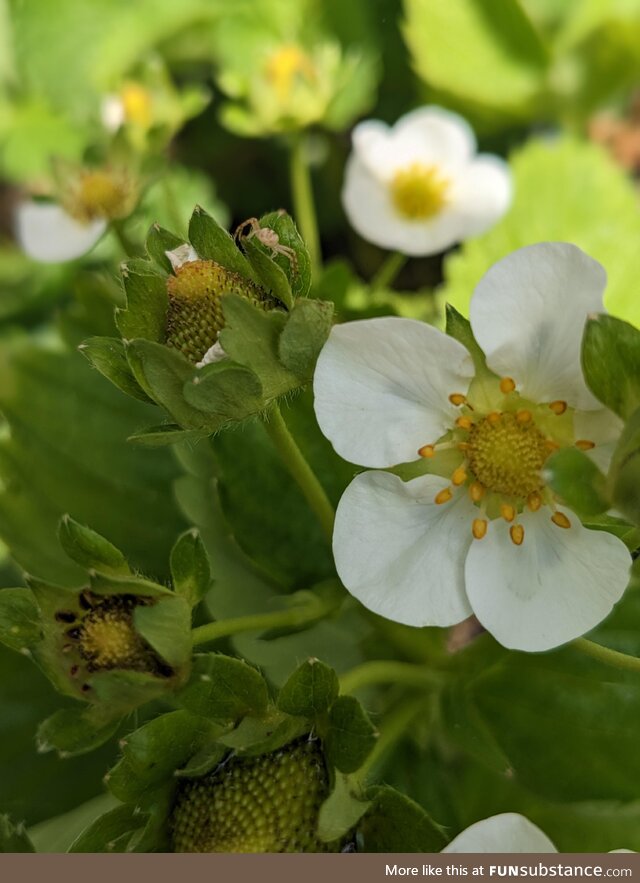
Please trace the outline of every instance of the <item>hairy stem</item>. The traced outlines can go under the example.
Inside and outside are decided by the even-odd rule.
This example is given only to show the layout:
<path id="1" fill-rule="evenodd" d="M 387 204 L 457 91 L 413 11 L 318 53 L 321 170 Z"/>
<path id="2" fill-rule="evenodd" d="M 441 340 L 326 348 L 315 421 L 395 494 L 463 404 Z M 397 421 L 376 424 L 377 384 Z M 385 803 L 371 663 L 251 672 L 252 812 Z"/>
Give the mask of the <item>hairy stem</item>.
<path id="1" fill-rule="evenodd" d="M 376 660 L 363 663 L 340 677 L 341 692 L 346 693 L 353 692 L 363 687 L 379 683 L 399 683 L 403 685 L 427 688 L 439 686 L 444 679 L 441 675 L 424 666 L 406 662 L 390 660 Z"/>
<path id="2" fill-rule="evenodd" d="M 270 410 L 263 424 L 267 433 L 280 454 L 284 464 L 300 488 L 311 508 L 317 517 L 327 538 L 331 543 L 335 516 L 334 509 L 325 491 L 317 477 L 309 465 L 288 428 L 277 405 L 274 405 Z"/>
<path id="3" fill-rule="evenodd" d="M 370 282 L 370 287 L 372 291 L 388 288 L 393 283 L 397 276 L 408 260 L 407 256 L 399 252 L 392 252 L 383 262 L 381 266 L 373 277 Z"/>
<path id="4" fill-rule="evenodd" d="M 617 668 L 624 671 L 632 671 L 640 673 L 640 658 L 635 657 L 603 646 L 584 638 L 580 638 L 573 641 L 573 646 L 580 651 L 604 664 Z"/>
<path id="5" fill-rule="evenodd" d="M 320 619 L 329 611 L 317 603 L 302 605 L 272 612 L 228 619 L 205 624 L 196 628 L 192 632 L 192 641 L 195 646 L 238 634 L 253 631 L 263 631 L 276 628 L 296 628 Z"/>
<path id="6" fill-rule="evenodd" d="M 292 197 L 294 210 L 294 219 L 299 226 L 302 237 L 308 249 L 311 266 L 312 278 L 317 280 L 321 265 L 321 252 L 311 178 L 308 164 L 305 160 L 303 135 L 298 135 L 293 141 L 290 150 L 290 173 Z"/>

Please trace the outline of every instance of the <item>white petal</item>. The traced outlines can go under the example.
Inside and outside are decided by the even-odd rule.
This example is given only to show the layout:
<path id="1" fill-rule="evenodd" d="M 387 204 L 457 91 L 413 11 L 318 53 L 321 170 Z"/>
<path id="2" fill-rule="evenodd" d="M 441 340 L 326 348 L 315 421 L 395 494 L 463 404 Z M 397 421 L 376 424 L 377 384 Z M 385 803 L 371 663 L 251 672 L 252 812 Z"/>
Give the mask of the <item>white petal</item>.
<path id="1" fill-rule="evenodd" d="M 464 559 L 471 540 L 471 525 L 476 509 L 463 491 L 459 491 L 451 502 L 437 505 L 433 502 L 438 492 L 449 484 L 445 479 L 432 475 L 421 476 L 406 483 L 389 472 L 365 472 L 355 478 L 344 493 L 337 510 L 333 546 L 337 570 L 345 586 L 365 607 L 391 620 L 413 626 L 437 625 L 446 626 L 460 622 L 471 613 L 464 589 Z"/>
<path id="2" fill-rule="evenodd" d="M 606 275 L 602 266 L 575 246 L 567 243 L 541 243 L 517 250 L 497 263 L 486 273 L 475 290 L 470 307 L 471 324 L 477 340 L 487 357 L 488 364 L 496 373 L 513 377 L 524 395 L 539 402 L 561 399 L 578 408 L 593 409 L 602 407 L 587 388 L 581 371 L 580 351 L 586 316 L 592 312 L 602 312 Z"/>
<path id="3" fill-rule="evenodd" d="M 505 813 L 482 820 L 472 825 L 456 837 L 442 852 L 449 853 L 552 853 L 558 852 L 553 843 L 537 826 L 521 815 L 513 813 Z"/>
<path id="4" fill-rule="evenodd" d="M 595 411 L 576 411 L 573 418 L 575 438 L 579 440 L 586 440 L 594 442 L 596 447 L 586 453 L 604 473 L 608 472 L 612 456 L 624 425 L 622 420 L 612 412 L 605 408 Z"/>
<path id="5" fill-rule="evenodd" d="M 115 132 L 125 123 L 125 111 L 123 102 L 119 96 L 114 94 L 111 94 L 104 97 L 101 107 L 101 119 L 104 127 L 110 132 Z"/>
<path id="6" fill-rule="evenodd" d="M 185 264 L 199 260 L 199 257 L 196 251 L 190 243 L 185 243 L 172 250 L 164 251 L 169 260 L 174 271 L 178 269 Z"/>
<path id="7" fill-rule="evenodd" d="M 58 205 L 54 203 L 24 202 L 18 206 L 15 219 L 18 242 L 25 253 L 32 259 L 46 263 L 57 263 L 72 260 L 81 256 L 90 250 L 97 242 L 106 230 L 106 221 L 97 219 L 85 224 L 77 221 L 69 215 Z"/>
<path id="8" fill-rule="evenodd" d="M 621 540 L 606 532 L 586 529 L 572 512 L 559 508 L 570 520 L 571 528 L 561 528 L 550 522 L 550 511 L 546 507 L 535 513 L 525 512 L 519 519 L 525 530 L 524 542 L 518 547 L 511 541 L 507 525 L 499 520 L 491 522 L 485 539 L 472 543 L 467 559 L 465 572 L 467 593 L 475 614 L 487 630 L 505 647 L 527 651 L 541 651 L 551 649 L 585 634 L 605 618 L 622 595 L 629 580 L 630 554 Z"/>
<path id="9" fill-rule="evenodd" d="M 438 165 L 444 172 L 455 170 L 468 162 L 476 151 L 476 142 L 472 129 L 462 117 L 438 107 L 423 107 L 403 116 L 390 128 L 378 120 L 367 121 L 356 126 L 353 133 L 354 152 L 372 175 L 382 181 L 389 180 L 395 171 L 416 162 L 428 165 Z"/>
<path id="10" fill-rule="evenodd" d="M 476 235 L 486 230 L 502 217 L 510 205 L 512 197 L 512 182 L 508 164 L 497 157 L 489 155 L 481 155 L 464 169 L 460 171 L 453 183 L 452 194 L 452 209 L 460 220 L 460 240 Z"/>
<path id="11" fill-rule="evenodd" d="M 196 367 L 200 368 L 209 364 L 213 364 L 228 358 L 228 357 L 221 344 L 217 340 L 205 353 L 202 359 L 196 363 Z"/>
<path id="12" fill-rule="evenodd" d="M 342 192 L 342 203 L 350 225 L 365 239 L 383 248 L 394 250 L 404 250 L 399 247 L 397 234 L 398 218 L 391 202 L 389 191 L 386 184 L 376 179 L 354 153 L 346 163 L 344 182 Z"/>
<path id="13" fill-rule="evenodd" d="M 417 451 L 421 446 L 435 442 L 453 425 L 457 412 L 447 398 L 453 392 L 466 393 L 473 373 L 473 363 L 465 347 L 431 326 L 415 320 L 393 317 L 386 317 L 352 322 L 334 327 L 318 359 L 314 379 L 315 411 L 321 430 L 341 456 L 350 461 L 365 466 L 386 467 L 418 459 Z"/>

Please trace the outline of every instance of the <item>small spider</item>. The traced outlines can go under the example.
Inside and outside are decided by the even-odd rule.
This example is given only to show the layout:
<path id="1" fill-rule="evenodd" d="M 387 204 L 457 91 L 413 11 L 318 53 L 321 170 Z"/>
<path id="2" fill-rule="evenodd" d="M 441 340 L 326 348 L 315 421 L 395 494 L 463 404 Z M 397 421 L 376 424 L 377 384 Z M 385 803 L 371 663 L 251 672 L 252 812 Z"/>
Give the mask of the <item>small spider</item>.
<path id="1" fill-rule="evenodd" d="M 272 228 L 266 227 L 261 227 L 258 218 L 252 217 L 241 223 L 237 228 L 234 235 L 235 240 L 244 239 L 249 239 L 255 237 L 263 245 L 271 249 L 271 257 L 275 258 L 279 253 L 289 260 L 293 273 L 297 272 L 297 255 L 293 249 L 280 243 L 279 236 Z M 245 233 L 246 227 L 250 227 L 249 233 Z"/>

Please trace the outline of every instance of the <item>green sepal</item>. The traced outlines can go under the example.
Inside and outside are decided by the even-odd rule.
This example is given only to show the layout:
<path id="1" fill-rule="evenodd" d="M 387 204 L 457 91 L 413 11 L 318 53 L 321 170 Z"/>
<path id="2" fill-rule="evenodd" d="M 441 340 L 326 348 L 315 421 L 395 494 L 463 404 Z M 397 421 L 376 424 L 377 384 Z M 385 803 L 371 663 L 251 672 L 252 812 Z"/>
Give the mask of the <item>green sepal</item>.
<path id="1" fill-rule="evenodd" d="M 185 240 L 165 229 L 155 222 L 150 228 L 148 232 L 145 244 L 146 249 L 151 259 L 157 263 L 166 273 L 172 273 L 172 266 L 170 261 L 166 254 L 167 251 L 172 251 L 185 243 Z"/>
<path id="2" fill-rule="evenodd" d="M 640 405 L 640 331 L 628 323 L 609 315 L 603 314 L 588 319 L 585 328 L 582 347 L 582 369 L 589 388 L 600 401 L 623 419 L 627 419 Z"/>
<path id="3" fill-rule="evenodd" d="M 98 371 L 115 385 L 120 390 L 138 400 L 149 404 L 152 400 L 139 385 L 128 363 L 124 344 L 120 339 L 108 337 L 92 337 L 83 342 L 78 349 Z"/>
<path id="4" fill-rule="evenodd" d="M 42 640 L 42 627 L 40 619 L 40 612 L 35 598 L 31 590 L 27 588 L 5 588 L 0 590 L 0 642 L 11 649 L 18 651 L 28 650 Z"/>
<path id="5" fill-rule="evenodd" d="M 280 245 L 292 249 L 296 257 L 293 262 L 284 254 L 276 253 L 272 259 L 284 272 L 288 278 L 294 299 L 303 298 L 308 295 L 311 285 L 311 264 L 308 249 L 299 233 L 292 217 L 284 211 L 275 211 L 262 216 L 259 221 L 261 228 L 269 228 L 277 234 Z M 272 250 L 260 243 L 260 247 L 270 254 Z"/>
<path id="6" fill-rule="evenodd" d="M 244 240 L 243 245 L 244 252 L 258 279 L 260 284 L 284 305 L 289 309 L 293 306 L 293 295 L 288 277 L 280 267 L 263 249 L 254 238 Z"/>
<path id="7" fill-rule="evenodd" d="M 0 853 L 35 853 L 35 848 L 29 837 L 26 829 L 23 823 L 14 824 L 8 815 L 2 814 L 0 817 Z"/>
<path id="8" fill-rule="evenodd" d="M 183 429 L 175 423 L 165 423 L 148 427 L 130 435 L 127 440 L 144 446 L 153 447 L 162 447 L 175 444 L 183 441 L 190 440 L 195 441 L 207 436 L 207 433 L 197 430 L 187 431 Z"/>
<path id="9" fill-rule="evenodd" d="M 152 799 L 154 791 L 167 780 L 171 781 L 176 770 L 183 768 L 190 758 L 202 749 L 216 735 L 210 723 L 181 709 L 159 716 L 127 736 L 121 741 L 122 757 L 106 776 L 107 787 L 114 795 L 125 803 L 143 801 L 145 797 Z"/>
<path id="10" fill-rule="evenodd" d="M 133 833 L 145 825 L 148 815 L 139 811 L 134 805 L 124 804 L 106 812 L 94 821 L 80 833 L 68 849 L 68 853 L 89 853 L 122 852 L 126 851 L 126 844 Z"/>
<path id="11" fill-rule="evenodd" d="M 128 575 L 132 572 L 122 552 L 106 539 L 91 529 L 78 523 L 67 514 L 61 519 L 58 529 L 58 538 L 66 554 L 84 568 L 88 570 L 95 570 L 108 576 Z"/>
<path id="12" fill-rule="evenodd" d="M 339 694 L 339 683 L 335 671 L 329 666 L 315 658 L 310 658 L 300 665 L 287 681 L 281 689 L 278 699 L 278 708 L 288 714 L 307 718 L 312 721 L 316 720 L 327 713 L 330 707 Z"/>
<path id="13" fill-rule="evenodd" d="M 334 306 L 330 301 L 302 300 L 297 302 L 280 336 L 278 350 L 281 363 L 288 369 L 306 382 L 312 379 L 318 357 L 329 335 L 332 325 Z"/>
<path id="14" fill-rule="evenodd" d="M 635 524 L 640 526 L 640 407 L 631 416 L 624 428 L 613 455 L 607 480 L 607 488 L 614 508 Z"/>
<path id="15" fill-rule="evenodd" d="M 181 685 L 181 680 L 188 674 L 188 670 L 184 670 L 171 677 L 162 677 L 146 672 L 118 669 L 108 671 L 98 672 L 90 676 L 87 681 L 91 689 L 90 693 L 81 697 L 86 701 L 90 701 L 95 708 L 95 720 L 106 723 L 117 717 L 122 717 L 139 707 L 172 691 Z"/>
<path id="16" fill-rule="evenodd" d="M 249 416 L 260 413 L 264 408 L 261 383 L 254 373 L 249 369 L 230 361 L 223 360 L 204 368 L 184 386 L 184 396 L 187 403 L 201 412 L 206 412 L 209 430 L 213 432 L 232 422 L 238 422 Z"/>
<path id="17" fill-rule="evenodd" d="M 238 755 L 247 756 L 255 756 L 271 752 L 280 748 L 309 731 L 309 724 L 307 720 L 290 716 L 276 710 L 272 709 L 260 717 L 254 717 L 248 716 L 242 719 L 237 727 L 230 732 L 221 735 L 217 741 L 235 751 Z"/>
<path id="18" fill-rule="evenodd" d="M 163 598 L 160 602 L 150 606 L 140 606 L 135 609 L 133 617 L 135 627 L 138 632 L 164 661 L 176 671 L 185 668 L 189 661 L 191 650 L 191 607 L 184 598 L 175 596 Z"/>
<path id="19" fill-rule="evenodd" d="M 185 766 L 180 769 L 175 771 L 174 775 L 178 778 L 195 778 L 203 776 L 215 769 L 228 753 L 228 748 L 225 746 L 216 742 L 206 745 L 198 752 L 189 759 Z"/>
<path id="20" fill-rule="evenodd" d="M 387 785 L 369 788 L 366 794 L 372 805 L 359 826 L 359 831 L 364 838 L 364 852 L 389 853 L 432 853 L 441 852 L 447 843 L 447 838 L 441 829 L 421 806 L 407 796 Z"/>
<path id="21" fill-rule="evenodd" d="M 192 673 L 189 683 L 176 695 L 176 701 L 185 709 L 204 718 L 215 720 L 235 721 L 247 714 L 260 714 L 265 711 L 268 701 L 268 693 L 267 686 L 260 672 L 242 660 L 216 653 L 194 655 Z"/>
<path id="22" fill-rule="evenodd" d="M 110 575 L 95 571 L 90 574 L 89 580 L 91 588 L 96 594 L 107 596 L 121 594 L 130 594 L 159 599 L 176 597 L 173 591 L 160 584 L 134 574 Z"/>
<path id="23" fill-rule="evenodd" d="M 213 261 L 253 282 L 259 282 L 250 264 L 238 248 L 232 237 L 215 219 L 199 206 L 196 206 L 189 222 L 189 239 L 200 259 Z"/>
<path id="24" fill-rule="evenodd" d="M 184 598 L 191 607 L 196 606 L 204 597 L 211 587 L 212 581 L 208 557 L 203 542 L 197 529 L 192 528 L 181 535 L 176 542 L 171 551 L 170 558 L 170 565 L 174 590 L 176 594 Z"/>
<path id="25" fill-rule="evenodd" d="M 477 375 L 494 376 L 492 372 L 487 368 L 485 355 L 476 340 L 472 331 L 470 322 L 450 304 L 446 304 L 446 333 L 464 346 L 469 352 L 472 358 Z"/>
<path id="26" fill-rule="evenodd" d="M 320 840 L 326 843 L 330 843 L 343 838 L 356 826 L 371 806 L 371 802 L 364 797 L 359 783 L 348 776 L 341 774 L 337 774 L 332 792 L 323 803 L 319 812 L 317 833 Z"/>
<path id="27" fill-rule="evenodd" d="M 64 758 L 83 754 L 89 752 L 102 745 L 112 737 L 121 722 L 117 717 L 107 723 L 97 720 L 92 709 L 76 707 L 60 709 L 40 724 L 36 736 L 37 749 L 41 753 L 55 750 Z"/>
<path id="28" fill-rule="evenodd" d="M 344 773 L 354 773 L 362 764 L 374 746 L 377 736 L 376 730 L 360 702 L 353 696 L 345 695 L 337 698 L 330 710 L 326 741 L 326 750 L 329 761 L 339 770 Z"/>
<path id="29" fill-rule="evenodd" d="M 208 425 L 208 416 L 188 403 L 184 395 L 184 385 L 193 379 L 197 370 L 179 351 L 147 339 L 137 339 L 126 342 L 127 358 L 136 379 L 145 392 L 158 404 L 162 405 L 176 423 L 187 429 L 206 429 Z"/>
<path id="30" fill-rule="evenodd" d="M 612 506 L 606 492 L 606 479 L 592 460 L 583 452 L 575 448 L 564 448 L 552 455 L 545 464 L 544 469 L 547 482 L 569 508 L 581 516 L 593 516 L 606 511 Z"/>
<path id="31" fill-rule="evenodd" d="M 133 259 L 122 265 L 121 271 L 127 304 L 126 309 L 116 310 L 116 323 L 124 339 L 144 338 L 152 341 L 163 342 L 165 337 L 168 302 L 166 275 L 157 268 L 149 260 Z"/>

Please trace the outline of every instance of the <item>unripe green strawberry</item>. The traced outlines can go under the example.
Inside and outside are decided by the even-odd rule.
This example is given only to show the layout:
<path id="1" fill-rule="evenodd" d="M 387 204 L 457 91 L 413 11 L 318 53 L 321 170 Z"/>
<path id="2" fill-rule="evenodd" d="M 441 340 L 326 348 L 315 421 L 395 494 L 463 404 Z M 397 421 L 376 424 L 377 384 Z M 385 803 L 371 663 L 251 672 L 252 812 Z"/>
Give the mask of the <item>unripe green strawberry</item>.
<path id="1" fill-rule="evenodd" d="M 332 851 L 330 847 L 318 840 L 315 834 L 320 806 L 329 793 L 328 777 L 320 744 L 305 737 L 275 752 L 254 758 L 233 758 L 208 776 L 186 782 L 179 791 L 171 821 L 174 852 L 273 853 L 316 852 Z"/>
<path id="2" fill-rule="evenodd" d="M 166 344 L 180 350 L 190 361 L 198 362 L 217 341 L 219 331 L 224 327 L 224 318 L 221 305 L 221 297 L 226 294 L 236 294 L 249 299 L 252 303 L 265 309 L 273 309 L 277 304 L 267 293 L 256 284 L 210 260 L 194 260 L 185 263 L 175 269 L 175 275 L 168 276 L 167 285 L 169 302 L 167 318 Z"/>

